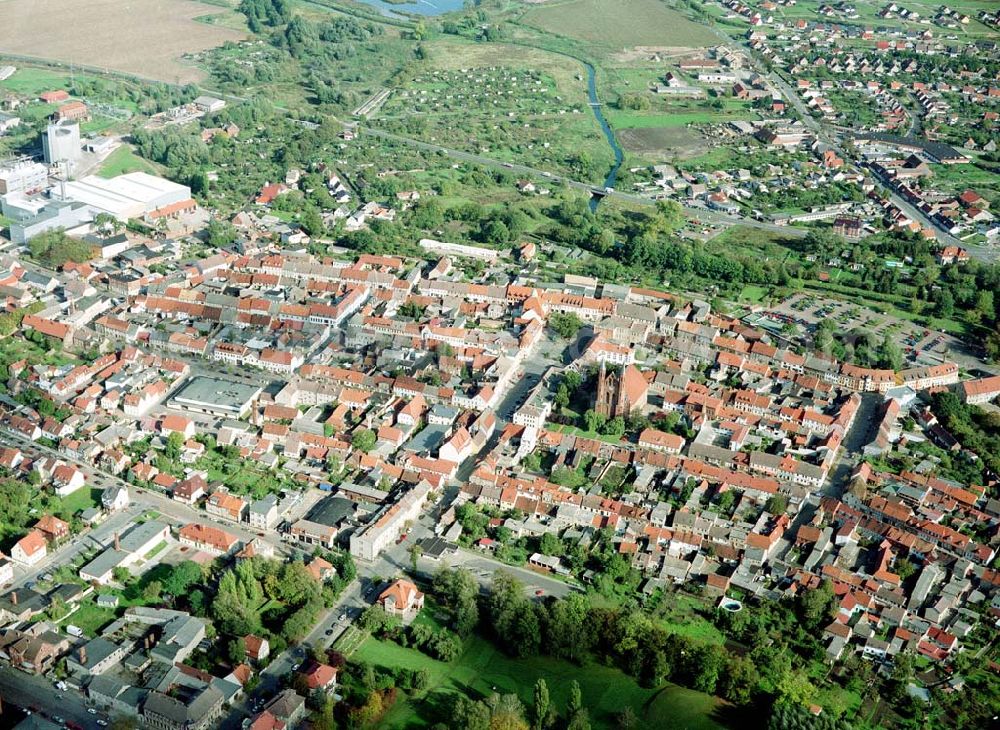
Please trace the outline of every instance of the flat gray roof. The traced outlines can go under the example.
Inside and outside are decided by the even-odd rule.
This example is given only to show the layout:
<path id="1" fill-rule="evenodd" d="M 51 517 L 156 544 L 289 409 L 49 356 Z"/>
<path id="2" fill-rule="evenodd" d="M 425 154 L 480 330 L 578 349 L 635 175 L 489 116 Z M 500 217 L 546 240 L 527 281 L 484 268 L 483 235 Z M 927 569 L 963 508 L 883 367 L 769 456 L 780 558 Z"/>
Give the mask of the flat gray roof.
<path id="1" fill-rule="evenodd" d="M 121 550 L 130 553 L 135 553 L 144 546 L 160 532 L 169 527 L 164 523 L 156 520 L 152 520 L 137 525 L 133 527 L 120 538 L 119 542 Z"/>
<path id="2" fill-rule="evenodd" d="M 129 553 L 111 548 L 101 553 L 86 565 L 81 568 L 80 573 L 84 578 L 92 578 L 97 579 L 111 571 L 125 562 L 131 557 Z"/>
<path id="3" fill-rule="evenodd" d="M 242 383 L 209 376 L 198 375 L 189 380 L 171 397 L 171 403 L 184 407 L 198 408 L 239 415 L 261 391 L 261 387 L 248 385 Z"/>

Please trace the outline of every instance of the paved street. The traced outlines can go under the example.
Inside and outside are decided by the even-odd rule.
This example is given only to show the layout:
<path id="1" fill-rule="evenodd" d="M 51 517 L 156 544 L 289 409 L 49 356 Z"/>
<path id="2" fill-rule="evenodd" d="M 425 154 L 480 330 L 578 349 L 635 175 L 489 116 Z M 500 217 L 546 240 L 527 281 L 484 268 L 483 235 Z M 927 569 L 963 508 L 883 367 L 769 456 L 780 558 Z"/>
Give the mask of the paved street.
<path id="1" fill-rule="evenodd" d="M 0 696 L 4 707 L 12 704 L 50 718 L 59 717 L 68 722 L 72 722 L 87 730 L 99 730 L 98 719 L 108 719 L 104 713 L 90 715 L 83 696 L 71 690 L 64 692 L 58 691 L 50 680 L 3 666 L 0 670 Z"/>
<path id="2" fill-rule="evenodd" d="M 566 582 L 527 568 L 512 566 L 502 563 L 487 556 L 463 549 L 458 551 L 449 561 L 454 567 L 461 567 L 470 570 L 484 588 L 489 587 L 495 572 L 506 572 L 511 574 L 525 585 L 526 591 L 530 596 L 546 597 L 550 596 L 563 597 L 580 589 Z M 423 559 L 419 565 L 423 570 Z"/>
<path id="3" fill-rule="evenodd" d="M 874 393 L 864 393 L 862 397 L 862 402 L 851 426 L 845 435 L 835 463 L 829 470 L 828 477 L 821 490 L 813 493 L 803 502 L 791 525 L 785 532 L 786 536 L 796 535 L 800 526 L 810 523 L 822 497 L 828 496 L 840 499 L 849 485 L 851 474 L 858 463 L 861 449 L 872 440 L 879 423 L 879 407 L 883 401 L 881 395 Z M 775 554 L 783 559 L 793 546 L 790 537 L 783 537 Z"/>

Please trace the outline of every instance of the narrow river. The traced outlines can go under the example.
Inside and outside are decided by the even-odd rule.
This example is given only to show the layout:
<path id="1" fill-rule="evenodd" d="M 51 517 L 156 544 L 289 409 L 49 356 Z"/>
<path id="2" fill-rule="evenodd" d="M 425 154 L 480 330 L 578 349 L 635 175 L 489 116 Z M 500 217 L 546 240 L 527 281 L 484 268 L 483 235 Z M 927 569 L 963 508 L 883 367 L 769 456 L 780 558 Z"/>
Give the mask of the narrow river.
<path id="1" fill-rule="evenodd" d="M 603 133 L 614 153 L 614 162 L 605 179 L 603 187 L 608 188 L 614 188 L 618 172 L 624 160 L 624 153 L 618 142 L 614 133 L 602 112 L 602 108 L 598 98 L 596 86 L 596 74 L 594 66 L 588 62 L 583 62 L 587 69 L 588 83 L 588 99 L 590 107 Z M 598 205 L 603 196 L 594 194 L 591 198 L 590 205 L 591 211 L 596 211 Z"/>

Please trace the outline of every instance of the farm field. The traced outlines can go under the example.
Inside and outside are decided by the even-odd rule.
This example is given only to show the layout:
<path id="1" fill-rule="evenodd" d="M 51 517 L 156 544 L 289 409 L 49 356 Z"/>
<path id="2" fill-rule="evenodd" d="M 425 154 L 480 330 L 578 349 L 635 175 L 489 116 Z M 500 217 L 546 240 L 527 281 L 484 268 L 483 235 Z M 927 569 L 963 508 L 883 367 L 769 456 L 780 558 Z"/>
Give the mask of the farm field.
<path id="1" fill-rule="evenodd" d="M 526 24 L 554 34 L 589 43 L 600 44 L 620 51 L 623 47 L 647 46 L 656 47 L 699 47 L 717 43 L 718 39 L 711 31 L 690 21 L 660 0 L 570 0 L 566 2 L 552 2 L 534 8 L 527 12 L 522 20 Z"/>
<path id="2" fill-rule="evenodd" d="M 608 110 L 605 115 L 615 129 L 638 128 L 664 128 L 681 127 L 690 124 L 708 124 L 728 121 L 740 116 L 725 112 L 700 111 L 678 112 L 674 113 L 666 112 L 649 114 L 624 111 Z"/>
<path id="3" fill-rule="evenodd" d="M 545 678 L 555 708 L 564 708 L 568 699 L 570 681 L 575 679 L 580 683 L 584 702 L 594 728 L 614 727 L 616 713 L 626 706 L 632 706 L 643 727 L 686 728 L 693 730 L 717 730 L 722 726 L 716 717 L 728 707 L 718 698 L 669 684 L 659 690 L 640 687 L 635 681 L 618 670 L 598 664 L 588 664 L 583 669 L 565 661 L 544 657 L 513 659 L 500 652 L 484 639 L 475 636 L 467 642 L 465 652 L 455 662 L 445 663 L 433 659 L 419 651 L 369 637 L 350 658 L 379 666 L 427 670 L 430 678 L 426 694 L 417 698 L 401 697 L 383 719 L 381 727 L 396 729 L 433 725 L 437 713 L 448 707 L 447 694 L 458 692 L 487 696 L 494 690 L 499 693 L 516 693 L 526 705 L 531 703 L 534 684 L 539 677 Z"/>
<path id="4" fill-rule="evenodd" d="M 170 82 L 194 82 L 203 78 L 203 72 L 180 59 L 184 53 L 204 50 L 246 36 L 243 31 L 194 20 L 216 12 L 229 13 L 226 9 L 187 0 L 131 0 L 125 9 L 118 0 L 1 0 L 0 5 L 0 53 L 38 57 L 105 68 Z M 116 22 L 108 24 L 107 19 L 113 16 Z"/>

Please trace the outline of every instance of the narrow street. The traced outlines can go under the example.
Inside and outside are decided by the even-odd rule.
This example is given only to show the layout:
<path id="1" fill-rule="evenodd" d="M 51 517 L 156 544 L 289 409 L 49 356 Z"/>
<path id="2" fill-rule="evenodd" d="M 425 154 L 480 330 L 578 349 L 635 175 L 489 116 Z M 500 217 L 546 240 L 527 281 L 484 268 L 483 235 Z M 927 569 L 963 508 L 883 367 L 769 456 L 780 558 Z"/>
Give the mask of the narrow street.
<path id="1" fill-rule="evenodd" d="M 823 491 L 826 496 L 841 498 L 849 485 L 851 474 L 858 464 L 862 449 L 875 438 L 879 423 L 879 412 L 884 400 L 879 393 L 865 393 L 861 395 L 862 401 L 851 427 L 844 436 L 837 462 L 831 470 Z"/>
<path id="2" fill-rule="evenodd" d="M 100 730 L 97 719 L 107 720 L 106 714 L 90 714 L 83 696 L 73 691 L 59 692 L 50 680 L 3 666 L 0 670 L 0 697 L 4 710 L 0 722 L 6 723 L 9 706 L 13 705 L 29 712 L 35 712 L 51 720 L 58 717 L 65 721 L 73 722 L 88 730 Z"/>

